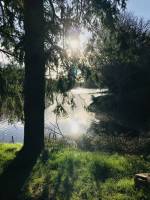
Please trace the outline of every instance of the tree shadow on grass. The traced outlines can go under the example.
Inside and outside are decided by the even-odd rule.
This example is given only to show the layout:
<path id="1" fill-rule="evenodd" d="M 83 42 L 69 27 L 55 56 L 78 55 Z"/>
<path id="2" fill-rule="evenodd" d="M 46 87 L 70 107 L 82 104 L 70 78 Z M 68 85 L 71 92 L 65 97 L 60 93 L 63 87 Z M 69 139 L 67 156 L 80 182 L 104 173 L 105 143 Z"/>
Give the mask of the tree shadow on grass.
<path id="1" fill-rule="evenodd" d="M 93 176 L 95 182 L 97 183 L 101 182 L 105 182 L 107 178 L 109 178 L 111 176 L 110 167 L 103 163 L 101 163 L 98 161 L 94 161 L 91 166 L 90 172 Z"/>
<path id="2" fill-rule="evenodd" d="M 74 174 L 74 164 L 72 159 L 68 159 L 63 163 L 64 164 L 55 168 L 57 169 L 54 169 L 58 171 L 58 173 L 56 179 L 52 181 L 50 181 L 50 177 L 48 175 L 45 179 L 46 184 L 41 195 L 40 200 L 47 199 L 52 200 L 61 199 L 66 200 L 70 200 L 72 195 L 74 184 L 75 177 Z"/>
<path id="3" fill-rule="evenodd" d="M 29 176 L 32 170 L 33 166 L 34 166 L 39 155 L 40 154 L 34 153 L 31 154 L 31 152 L 28 154 L 22 150 L 21 151 L 17 153 L 16 158 L 5 168 L 3 172 L 0 176 L 0 200 L 17 200 L 19 197 L 20 192 L 21 194 L 21 190 L 26 180 Z"/>

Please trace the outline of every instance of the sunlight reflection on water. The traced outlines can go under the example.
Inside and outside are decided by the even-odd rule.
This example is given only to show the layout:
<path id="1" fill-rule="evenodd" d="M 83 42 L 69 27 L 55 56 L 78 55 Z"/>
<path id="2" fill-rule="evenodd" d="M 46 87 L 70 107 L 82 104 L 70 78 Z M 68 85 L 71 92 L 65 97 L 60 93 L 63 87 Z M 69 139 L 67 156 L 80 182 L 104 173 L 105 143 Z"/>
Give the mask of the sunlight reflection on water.
<path id="1" fill-rule="evenodd" d="M 73 137 L 71 138 L 76 138 L 87 132 L 88 128 L 89 128 L 91 123 L 94 118 L 94 114 L 87 112 L 85 108 L 86 107 L 91 103 L 91 99 L 92 95 L 96 96 L 99 92 L 99 90 L 97 89 L 77 88 L 71 90 L 71 92 L 74 97 L 75 103 L 76 103 L 76 107 L 73 111 L 70 107 L 66 106 L 68 108 L 66 108 L 68 113 L 67 117 L 59 117 L 57 120 L 62 133 L 66 136 Z M 24 133 L 23 128 L 23 124 L 19 122 L 14 124 L 8 124 L 7 120 L 4 120 L 6 121 L 0 123 L 0 141 L 3 142 L 11 142 L 12 138 L 13 135 L 15 142 L 23 142 L 23 135 Z M 55 105 L 48 107 L 45 111 L 45 122 L 46 126 L 50 126 L 50 123 L 56 124 L 56 117 L 54 113 L 52 112 L 54 109 Z"/>

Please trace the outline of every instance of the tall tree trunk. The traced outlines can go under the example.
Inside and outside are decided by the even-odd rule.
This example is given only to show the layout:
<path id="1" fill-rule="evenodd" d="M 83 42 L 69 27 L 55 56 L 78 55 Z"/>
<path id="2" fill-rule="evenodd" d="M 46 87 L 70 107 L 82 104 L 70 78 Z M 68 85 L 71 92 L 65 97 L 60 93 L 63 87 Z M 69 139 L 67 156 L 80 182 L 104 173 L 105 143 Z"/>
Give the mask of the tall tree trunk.
<path id="1" fill-rule="evenodd" d="M 25 125 L 24 132 L 24 149 L 31 153 L 34 152 L 39 153 L 44 146 L 44 111 L 45 105 L 44 101 L 45 97 L 45 72 L 44 49 L 44 19 L 43 4 L 43 0 L 24 0 L 24 17 L 25 39 L 25 78 L 24 93 L 25 91 L 24 104 Z"/>

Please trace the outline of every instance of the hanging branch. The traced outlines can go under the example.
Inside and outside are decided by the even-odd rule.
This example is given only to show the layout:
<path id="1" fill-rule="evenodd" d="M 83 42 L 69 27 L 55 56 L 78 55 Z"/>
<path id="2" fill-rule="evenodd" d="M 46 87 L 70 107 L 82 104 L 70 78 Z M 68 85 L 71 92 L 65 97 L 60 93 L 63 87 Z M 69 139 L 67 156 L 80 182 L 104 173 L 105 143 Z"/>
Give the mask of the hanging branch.
<path id="1" fill-rule="evenodd" d="M 56 115 L 56 124 L 59 131 L 62 136 L 63 138 L 64 136 L 59 126 L 58 122 L 57 113 Z"/>
<path id="2" fill-rule="evenodd" d="M 18 57 L 11 52 L 7 51 L 3 49 L 0 49 L 0 52 L 5 54 L 6 56 L 11 57 L 9 56 L 14 57 L 17 61 L 18 59 Z"/>
<path id="3" fill-rule="evenodd" d="M 55 18 L 55 17 L 60 20 L 60 19 L 56 14 L 54 6 L 52 0 L 48 0 L 52 10 L 53 14 L 53 23 Z"/>
<path id="4" fill-rule="evenodd" d="M 14 56 L 12 53 L 2 49 L 0 49 L 0 53 L 1 52 L 8 55 L 9 56 L 15 57 Z"/>
<path id="5" fill-rule="evenodd" d="M 3 24 L 5 24 L 5 18 L 3 6 L 1 1 L 0 0 L 0 4 L 1 12 L 2 12 Z"/>

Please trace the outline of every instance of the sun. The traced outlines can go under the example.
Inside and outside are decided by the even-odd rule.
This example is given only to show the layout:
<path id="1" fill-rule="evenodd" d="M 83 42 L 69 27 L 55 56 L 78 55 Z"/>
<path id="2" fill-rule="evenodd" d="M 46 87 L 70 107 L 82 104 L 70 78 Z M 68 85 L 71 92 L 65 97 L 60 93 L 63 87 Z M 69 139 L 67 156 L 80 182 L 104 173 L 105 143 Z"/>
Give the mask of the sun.
<path id="1" fill-rule="evenodd" d="M 73 57 L 80 56 L 81 50 L 81 42 L 79 37 L 77 35 L 76 37 L 71 35 L 67 38 L 66 43 L 66 47 L 67 53 L 69 57 Z"/>
<path id="2" fill-rule="evenodd" d="M 69 57 L 81 57 L 83 56 L 87 45 L 90 37 L 87 31 L 79 32 L 75 31 L 77 32 L 71 32 L 71 30 L 65 39 L 65 46 L 67 53 Z"/>
<path id="3" fill-rule="evenodd" d="M 80 40 L 78 39 L 70 39 L 68 42 L 68 47 L 72 50 L 76 50 L 80 49 Z"/>

